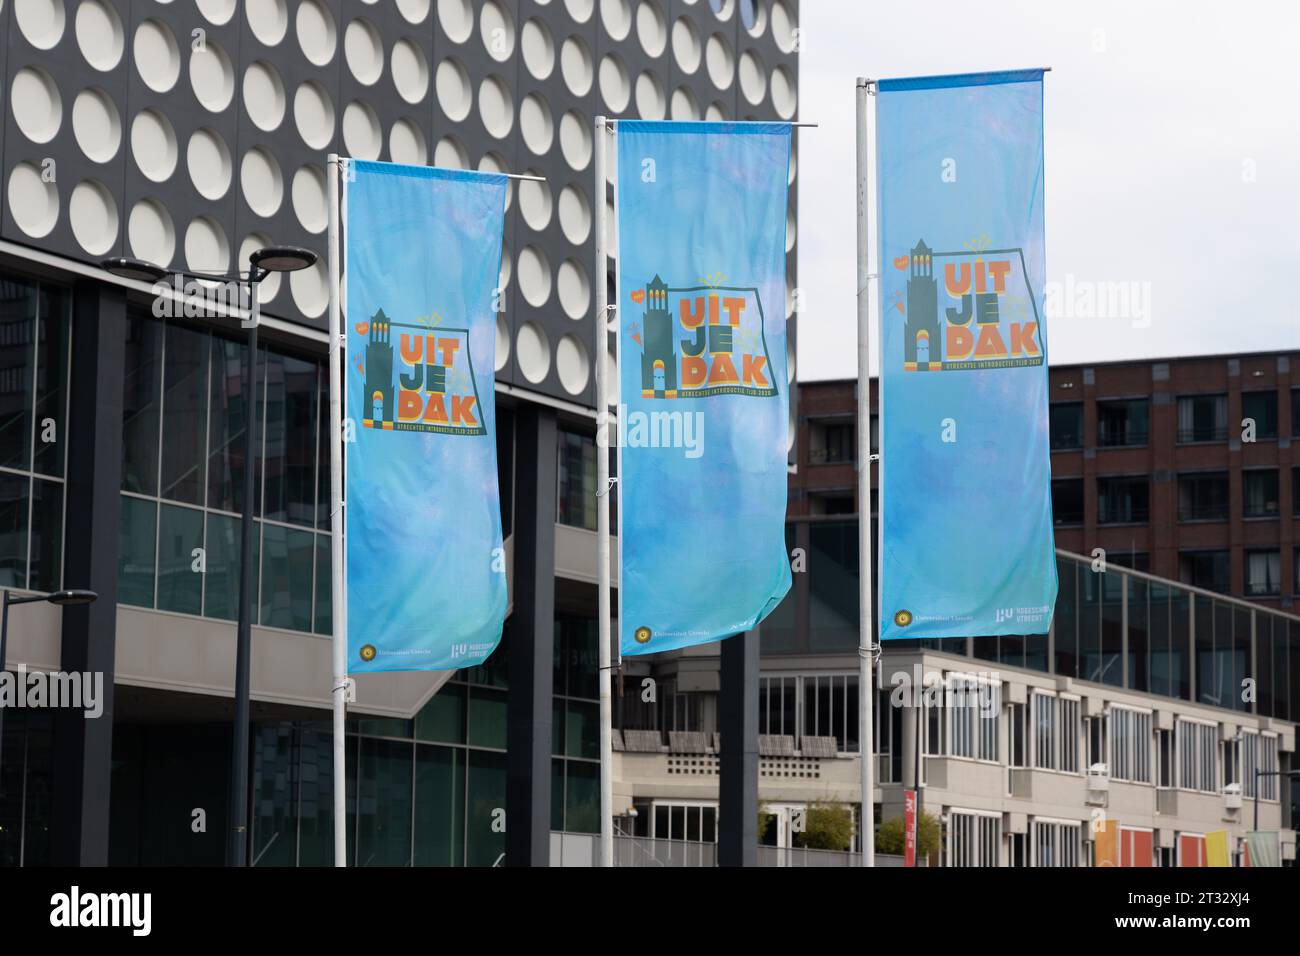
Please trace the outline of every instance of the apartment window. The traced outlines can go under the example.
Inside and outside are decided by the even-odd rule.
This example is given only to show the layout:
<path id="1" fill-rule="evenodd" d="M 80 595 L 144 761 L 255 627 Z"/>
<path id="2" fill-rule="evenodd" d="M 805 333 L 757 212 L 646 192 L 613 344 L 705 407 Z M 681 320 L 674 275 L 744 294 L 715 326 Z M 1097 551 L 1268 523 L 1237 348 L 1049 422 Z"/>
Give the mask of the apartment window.
<path id="1" fill-rule="evenodd" d="M 1229 476 L 1227 472 L 1209 472 L 1183 475 L 1178 476 L 1178 516 L 1180 521 L 1211 520 L 1223 520 L 1228 517 L 1229 503 Z"/>
<path id="2" fill-rule="evenodd" d="M 1103 764 L 1107 763 L 1105 725 L 1106 725 L 1105 715 L 1094 717 L 1088 717 L 1084 719 L 1084 732 L 1086 744 L 1086 758 L 1088 769 L 1097 764 Z"/>
<path id="3" fill-rule="evenodd" d="M 1180 719 L 1176 721 L 1178 761 L 1178 785 L 1183 789 L 1206 792 L 1215 792 L 1217 788 L 1218 725 Z"/>
<path id="4" fill-rule="evenodd" d="M 1097 479 L 1098 499 L 1099 524 L 1142 523 L 1149 519 L 1149 479 L 1145 476 L 1135 477 L 1103 477 Z"/>
<path id="5" fill-rule="evenodd" d="M 1157 786 L 1163 788 L 1172 788 L 1176 783 L 1174 771 L 1176 760 L 1174 745 L 1174 736 L 1172 730 L 1156 730 L 1157 758 Z"/>
<path id="6" fill-rule="evenodd" d="M 953 809 L 948 815 L 947 842 L 947 864 L 953 867 L 995 867 L 999 865 L 999 851 L 1001 843 L 1001 815 L 992 815 Z"/>
<path id="7" fill-rule="evenodd" d="M 1033 829 L 1034 846 L 1033 851 L 1033 866 L 1038 867 L 1076 867 L 1080 865 L 1082 838 L 1082 825 L 1076 822 L 1048 821 L 1035 819 Z"/>
<path id="8" fill-rule="evenodd" d="M 850 463 L 856 459 L 856 425 L 850 421 L 838 423 L 813 423 L 810 433 L 809 459 L 811 464 L 827 464 Z"/>
<path id="9" fill-rule="evenodd" d="M 1138 446 L 1147 444 L 1148 428 L 1148 400 L 1140 399 L 1097 402 L 1098 424 L 1098 445 L 1103 447 Z"/>
<path id="10" fill-rule="evenodd" d="M 667 803 L 655 802 L 653 806 L 652 827 L 649 835 L 652 839 L 680 841 L 696 843 L 717 843 L 717 807 L 710 805 Z"/>
<path id="11" fill-rule="evenodd" d="M 1242 396 L 1242 408 L 1243 422 L 1254 422 L 1255 439 L 1260 440 L 1277 439 L 1278 407 L 1276 391 L 1260 391 L 1258 392 L 1245 392 Z M 1243 428 L 1249 427 L 1247 423 Z"/>
<path id="12" fill-rule="evenodd" d="M 1293 387 L 1291 391 L 1291 407 L 1292 437 L 1300 437 L 1300 387 Z"/>
<path id="13" fill-rule="evenodd" d="M 1029 865 L 1028 848 L 1028 835 L 1013 833 L 1008 835 L 1009 866 L 1015 868 L 1022 868 Z"/>
<path id="14" fill-rule="evenodd" d="M 1034 766 L 1043 769 L 1053 769 L 1073 773 L 1079 772 L 1080 703 L 1078 699 L 1034 692 L 1031 696 L 1033 718 Z"/>
<path id="15" fill-rule="evenodd" d="M 1028 712 L 1025 704 L 1019 703 L 1009 704 L 1009 744 L 1010 748 L 1009 761 L 1009 766 L 1016 767 L 1022 767 L 1027 766 L 1027 728 L 1026 724 Z"/>
<path id="16" fill-rule="evenodd" d="M 1293 565 L 1295 577 L 1293 584 L 1293 593 L 1300 596 L 1300 547 L 1297 547 L 1293 556 Z M 1293 649 L 1292 654 L 1296 653 Z"/>
<path id="17" fill-rule="evenodd" d="M 1069 403 L 1052 403 L 1049 407 L 1049 430 L 1051 450 L 1069 450 L 1083 448 L 1083 405 L 1079 401 Z"/>
<path id="18" fill-rule="evenodd" d="M 1152 720 L 1150 712 L 1138 711 L 1112 705 L 1109 712 L 1109 725 L 1110 773 L 1114 779 L 1142 783 L 1152 783 L 1150 749 Z"/>
<path id="19" fill-rule="evenodd" d="M 852 462 L 855 457 L 855 428 L 852 424 L 829 425 L 825 431 L 825 462 L 830 463 L 839 463 Z"/>
<path id="20" fill-rule="evenodd" d="M 1229 552 L 1224 549 L 1214 551 L 1187 551 L 1179 553 L 1179 576 L 1182 583 L 1209 590 L 1225 593 L 1229 590 Z"/>
<path id="21" fill-rule="evenodd" d="M 597 525 L 596 471 L 596 445 L 594 437 L 560 429 L 558 436 L 557 520 L 562 524 L 594 531 Z"/>
<path id="22" fill-rule="evenodd" d="M 1257 469 L 1243 471 L 1243 513 L 1245 518 L 1275 517 L 1279 516 L 1279 478 L 1277 469 Z"/>
<path id="23" fill-rule="evenodd" d="M 1084 517 L 1083 478 L 1052 479 L 1051 485 L 1053 520 L 1056 525 L 1074 525 L 1082 523 Z"/>
<path id="24" fill-rule="evenodd" d="M 1243 796 L 1254 800 L 1257 778 L 1260 800 L 1277 800 L 1279 789 L 1277 772 L 1278 768 L 1278 741 L 1275 735 L 1243 730 L 1237 745 L 1241 756 L 1237 765 L 1240 771 L 1238 780 L 1225 779 L 1225 783 L 1236 782 L 1241 783 Z M 1256 776 L 1256 770 L 1265 775 Z"/>
<path id="25" fill-rule="evenodd" d="M 1065 772 L 1080 773 L 1079 757 L 1080 700 L 1074 698 L 1060 697 L 1058 701 L 1060 738 L 1059 752 L 1060 756 L 1059 769 Z"/>
<path id="26" fill-rule="evenodd" d="M 999 745 L 1000 685 L 962 675 L 950 675 L 946 681 L 947 744 L 947 754 L 954 756 L 994 761 L 999 760 Z"/>
<path id="27" fill-rule="evenodd" d="M 1293 516 L 1300 517 L 1300 466 L 1293 466 L 1291 474 L 1292 480 L 1292 512 Z"/>
<path id="28" fill-rule="evenodd" d="M 1208 395 L 1184 396 L 1178 398 L 1178 415 L 1177 440 L 1181 443 L 1224 441 L 1227 436 L 1227 395 Z"/>
<path id="29" fill-rule="evenodd" d="M 799 731 L 800 739 L 809 736 L 834 737 L 839 752 L 858 751 L 858 688 L 857 675 L 805 675 L 800 678 L 801 686 L 803 720 Z"/>
<path id="30" fill-rule="evenodd" d="M 1245 552 L 1245 593 L 1250 596 L 1261 596 L 1280 594 L 1280 552 L 1276 550 L 1257 550 Z"/>
<path id="31" fill-rule="evenodd" d="M 1148 553 L 1144 552 L 1116 550 L 1107 552 L 1107 559 L 1110 564 L 1127 569 L 1145 572 L 1149 572 L 1150 562 Z"/>
<path id="32" fill-rule="evenodd" d="M 1034 720 L 1034 766 L 1041 769 L 1057 769 L 1057 721 L 1056 698 L 1050 695 L 1035 693 L 1031 695 Z"/>

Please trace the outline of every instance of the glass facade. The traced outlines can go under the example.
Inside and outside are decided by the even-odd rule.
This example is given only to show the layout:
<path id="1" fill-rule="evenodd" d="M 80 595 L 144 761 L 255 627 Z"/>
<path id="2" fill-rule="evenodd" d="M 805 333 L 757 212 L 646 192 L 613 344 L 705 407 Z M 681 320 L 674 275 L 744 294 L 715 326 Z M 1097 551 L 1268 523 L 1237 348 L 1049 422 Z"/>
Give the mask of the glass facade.
<path id="1" fill-rule="evenodd" d="M 58 590 L 62 582 L 64 490 L 71 324 L 71 299 L 66 290 L 45 284 L 6 277 L 0 279 L 0 587 L 46 591 Z"/>
<path id="2" fill-rule="evenodd" d="M 1146 554 L 1116 554 L 1101 572 L 1093 570 L 1090 560 L 1057 554 L 1059 588 L 1051 635 L 891 641 L 885 649 L 916 647 L 1072 677 L 1086 681 L 1289 720 L 1300 718 L 1300 620 L 1296 616 L 1182 587 L 1127 570 L 1146 565 Z M 810 551 L 808 589 L 793 588 L 781 606 L 783 625 L 779 650 L 769 646 L 765 623 L 764 652 L 812 654 L 856 649 L 858 577 L 856 521 L 812 521 L 791 521 L 787 526 L 787 540 L 798 541 L 805 529 L 819 546 Z M 1221 572 L 1227 585 L 1227 552 L 1188 552 L 1180 555 L 1190 585 L 1204 587 L 1203 578 Z M 1263 582 L 1276 568 L 1276 551 L 1262 551 L 1252 565 Z M 1255 681 L 1257 700 L 1243 700 L 1242 686 L 1248 676 Z"/>
<path id="3" fill-rule="evenodd" d="M 237 619 L 240 570 L 240 520 L 244 507 L 246 411 L 242 388 L 247 346 L 209 332 L 135 313 L 127 324 L 120 529 L 119 600 L 124 604 L 226 620 Z M 328 408 L 326 368 L 317 362 L 260 347 L 255 415 L 255 543 L 257 624 L 326 635 L 330 632 L 328 445 L 323 441 Z"/>
<path id="4" fill-rule="evenodd" d="M 500 645 L 484 665 L 456 672 L 413 719 L 351 719 L 348 729 L 349 866 L 496 866 L 505 852 L 508 625 Z M 253 859 L 256 865 L 332 865 L 332 734 L 328 721 L 276 721 L 254 725 Z M 585 833 L 599 832 L 599 769 L 596 623 L 594 619 L 560 615 L 555 624 L 552 773 L 552 830 Z"/>

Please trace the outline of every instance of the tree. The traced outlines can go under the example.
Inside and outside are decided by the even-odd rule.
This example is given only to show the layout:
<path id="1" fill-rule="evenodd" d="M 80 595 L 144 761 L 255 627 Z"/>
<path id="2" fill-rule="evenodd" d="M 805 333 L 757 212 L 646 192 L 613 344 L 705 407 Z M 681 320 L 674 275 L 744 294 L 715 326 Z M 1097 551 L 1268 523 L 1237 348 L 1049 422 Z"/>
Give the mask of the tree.
<path id="1" fill-rule="evenodd" d="M 853 810 L 845 804 L 815 802 L 807 806 L 805 813 L 805 830 L 793 834 L 793 845 L 803 848 L 843 851 L 851 850 L 854 829 Z"/>
<path id="2" fill-rule="evenodd" d="M 880 853 L 894 855 L 904 855 L 905 846 L 904 817 L 898 816 L 883 821 L 877 830 L 876 849 Z M 940 826 L 937 817 L 929 813 L 922 813 L 918 824 L 917 853 L 918 857 L 928 857 L 939 849 L 940 837 Z"/>

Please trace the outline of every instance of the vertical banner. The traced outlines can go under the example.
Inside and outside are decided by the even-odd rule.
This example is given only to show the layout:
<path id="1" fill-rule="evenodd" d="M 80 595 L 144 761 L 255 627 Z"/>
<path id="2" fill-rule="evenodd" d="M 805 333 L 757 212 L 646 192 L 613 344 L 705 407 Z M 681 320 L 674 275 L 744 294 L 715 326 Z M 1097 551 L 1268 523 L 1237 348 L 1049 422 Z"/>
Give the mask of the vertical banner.
<path id="1" fill-rule="evenodd" d="M 493 304 L 501 256 L 507 178 L 499 175 L 353 160 L 345 186 L 346 402 L 344 423 L 348 666 L 350 672 L 453 669 L 481 663 L 499 643 L 507 602 L 496 458 L 494 383 L 495 319 Z"/>
<path id="2" fill-rule="evenodd" d="M 878 82 L 877 111 L 881 277 L 881 539 L 879 568 L 881 639 L 1046 634 L 1057 594 L 1050 488 L 1047 355 L 1043 308 L 1045 281 L 1043 188 L 1042 70 Z"/>
<path id="3" fill-rule="evenodd" d="M 617 155 L 619 460 L 620 644 L 624 655 L 646 654 L 714 641 L 752 629 L 780 603 L 792 584 L 785 544 L 789 399 L 786 365 L 786 282 L 785 249 L 790 133 L 789 124 L 619 122 Z"/>
<path id="4" fill-rule="evenodd" d="M 918 822 L 917 815 L 917 793 L 913 790 L 904 790 L 904 867 L 916 867 L 917 833 Z"/>

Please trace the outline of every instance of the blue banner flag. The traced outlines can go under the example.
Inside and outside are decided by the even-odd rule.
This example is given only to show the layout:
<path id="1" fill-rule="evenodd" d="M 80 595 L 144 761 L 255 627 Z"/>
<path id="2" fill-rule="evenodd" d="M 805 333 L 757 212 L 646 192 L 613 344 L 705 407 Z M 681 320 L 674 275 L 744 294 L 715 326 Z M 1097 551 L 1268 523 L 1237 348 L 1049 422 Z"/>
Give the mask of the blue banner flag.
<path id="1" fill-rule="evenodd" d="M 346 309 L 345 470 L 348 670 L 352 672 L 455 669 L 482 663 L 499 643 L 508 604 L 496 460 L 494 381 L 495 319 L 493 300 L 501 257 L 507 178 L 502 175 L 352 160 L 347 180 L 344 207 Z"/>
<path id="2" fill-rule="evenodd" d="M 1048 631 L 1057 592 L 1050 486 L 1043 190 L 1042 70 L 879 81 L 877 100 L 881 299 L 880 622 L 882 639 L 1043 634 Z"/>
<path id="3" fill-rule="evenodd" d="M 780 603 L 792 584 L 785 542 L 789 397 L 786 369 L 785 248 L 790 128 L 785 124 L 635 122 L 618 123 L 618 382 L 620 641 L 623 655 L 651 653 L 714 641 L 754 628 Z"/>

